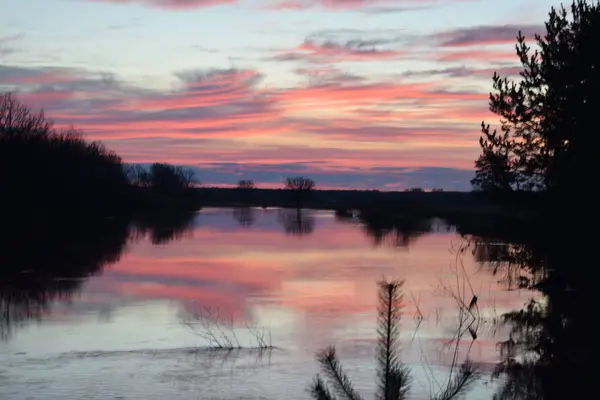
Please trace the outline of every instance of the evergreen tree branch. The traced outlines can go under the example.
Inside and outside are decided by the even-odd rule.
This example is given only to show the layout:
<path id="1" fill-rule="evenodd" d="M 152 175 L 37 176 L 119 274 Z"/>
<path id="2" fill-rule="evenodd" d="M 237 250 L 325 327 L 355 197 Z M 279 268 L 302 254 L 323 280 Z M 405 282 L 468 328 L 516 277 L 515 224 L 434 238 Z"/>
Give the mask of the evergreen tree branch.
<path id="1" fill-rule="evenodd" d="M 403 297 L 402 289 L 403 281 L 381 281 L 379 285 L 378 330 L 378 344 L 377 342 L 379 389 L 376 398 L 379 400 L 401 400 L 406 398 L 408 393 L 410 380 L 408 369 L 400 360 L 398 352 L 399 342 L 399 326 L 401 315 L 401 304 Z"/>
<path id="2" fill-rule="evenodd" d="M 310 389 L 311 396 L 316 400 L 336 400 L 336 397 L 329 390 L 320 375 L 317 375 Z"/>
<path id="3" fill-rule="evenodd" d="M 343 399 L 352 400 L 362 400 L 361 396 L 354 389 L 350 380 L 343 370 L 343 369 L 337 357 L 335 347 L 331 346 L 317 354 L 317 358 L 323 372 L 329 379 L 330 383 L 333 387 L 335 393 Z"/>

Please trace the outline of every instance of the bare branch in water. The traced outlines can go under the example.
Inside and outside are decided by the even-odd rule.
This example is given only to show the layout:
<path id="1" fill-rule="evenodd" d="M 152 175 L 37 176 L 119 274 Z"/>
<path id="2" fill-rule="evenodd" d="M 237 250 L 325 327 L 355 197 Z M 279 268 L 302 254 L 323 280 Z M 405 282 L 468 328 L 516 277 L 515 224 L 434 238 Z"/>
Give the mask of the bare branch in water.
<path id="1" fill-rule="evenodd" d="M 450 379 L 445 389 L 439 394 L 432 398 L 432 400 L 447 400 L 456 399 L 463 395 L 471 384 L 478 379 L 480 375 L 477 371 L 475 365 L 470 360 L 466 360 L 461 366 L 460 371 Z"/>
<path id="2" fill-rule="evenodd" d="M 208 342 L 209 347 L 222 350 L 242 349 L 244 346 L 240 342 L 236 333 L 233 320 L 233 315 L 230 313 L 229 324 L 223 323 L 219 309 L 215 309 L 208 307 L 201 307 L 203 308 L 192 310 L 188 310 L 188 317 L 182 322 L 195 334 Z M 246 324 L 246 327 L 250 332 L 256 341 L 256 346 L 249 345 L 247 348 L 264 350 L 274 348 L 271 341 L 271 333 L 269 328 L 265 327 L 252 327 Z"/>
<path id="3" fill-rule="evenodd" d="M 470 361 L 468 357 L 472 346 L 478 336 L 478 332 L 481 321 L 478 304 L 478 296 L 474 291 L 463 263 L 463 257 L 467 248 L 471 245 L 470 240 L 462 243 L 456 251 L 455 265 L 450 267 L 455 276 L 456 288 L 450 288 L 441 281 L 442 293 L 454 299 L 458 307 L 458 324 L 455 335 L 449 343 L 455 343 L 448 377 L 446 384 L 442 386 L 432 400 L 448 400 L 457 398 L 464 394 L 470 384 L 478 378 L 477 366 Z M 471 338 L 464 362 L 459 363 L 459 352 L 461 340 L 467 332 Z M 470 298 L 469 304 L 465 303 L 467 298 Z"/>

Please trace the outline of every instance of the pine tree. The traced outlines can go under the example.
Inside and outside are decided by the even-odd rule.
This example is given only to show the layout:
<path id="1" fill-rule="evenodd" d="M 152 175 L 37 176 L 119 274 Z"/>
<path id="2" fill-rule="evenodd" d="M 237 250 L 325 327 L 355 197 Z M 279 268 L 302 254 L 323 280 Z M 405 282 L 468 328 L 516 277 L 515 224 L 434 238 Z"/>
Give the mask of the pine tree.
<path id="1" fill-rule="evenodd" d="M 384 281 L 379 282 L 377 361 L 378 388 L 374 399 L 379 400 L 403 400 L 408 398 L 411 379 L 408 368 L 400 359 L 400 324 L 403 295 L 403 281 Z M 344 371 L 338 358 L 335 347 L 331 346 L 316 355 L 325 379 L 321 375 L 317 375 L 309 390 L 314 400 L 363 400 Z M 460 370 L 455 374 L 451 376 L 448 382 L 437 395 L 432 396 L 432 400 L 448 400 L 460 398 L 475 380 L 477 376 L 474 365 L 468 361 L 460 366 Z"/>
<path id="2" fill-rule="evenodd" d="M 531 51 L 520 31 L 517 39 L 516 52 L 523 67 L 518 81 L 510 81 L 494 73 L 493 82 L 494 92 L 490 94 L 490 111 L 500 117 L 500 132 L 490 130 L 488 125 L 482 124 L 481 155 L 475 164 L 476 176 L 472 181 L 474 188 L 482 190 L 498 189 L 505 190 L 556 190 L 565 191 L 577 189 L 577 179 L 585 175 L 592 176 L 593 143 L 593 133 L 597 111 L 600 106 L 600 51 L 596 43 L 600 35 L 600 3 L 589 4 L 582 0 L 578 0 L 572 3 L 569 13 L 563 6 L 559 10 L 552 8 L 545 26 L 547 34 L 534 36 L 538 49 Z"/>
<path id="3" fill-rule="evenodd" d="M 377 372 L 379 383 L 378 391 L 376 396 L 376 400 L 402 400 L 407 398 L 410 378 L 407 367 L 401 362 L 399 354 L 399 326 L 401 315 L 402 289 L 403 281 L 381 281 L 379 285 L 377 362 Z M 320 352 L 317 356 L 321 369 L 333 391 L 329 390 L 328 386 L 321 376 L 317 376 L 311 388 L 311 394 L 315 400 L 333 400 L 339 398 L 349 400 L 362 400 L 361 396 L 355 391 L 349 378 L 345 373 L 337 357 L 335 347 L 331 346 L 327 349 Z"/>

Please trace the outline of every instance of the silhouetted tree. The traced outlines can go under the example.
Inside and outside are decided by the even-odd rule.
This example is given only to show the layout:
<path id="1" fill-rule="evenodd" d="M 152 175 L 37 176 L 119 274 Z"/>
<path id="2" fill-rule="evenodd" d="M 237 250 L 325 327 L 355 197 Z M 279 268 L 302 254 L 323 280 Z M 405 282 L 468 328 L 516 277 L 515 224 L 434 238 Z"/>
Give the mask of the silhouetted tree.
<path id="1" fill-rule="evenodd" d="M 597 111 L 600 107 L 600 52 L 597 47 L 597 39 L 600 35 L 600 3 L 578 0 L 572 3 L 570 16 L 565 8 L 551 9 L 544 36 L 535 35 L 538 50 L 532 51 L 519 31 L 516 51 L 523 67 L 520 80 L 510 81 L 494 73 L 493 84 L 495 92 L 490 94 L 490 110 L 500 117 L 500 131 L 492 130 L 488 125 L 482 124 L 483 135 L 480 141 L 482 154 L 476 163 L 477 174 L 472 183 L 476 189 L 489 190 L 546 190 L 575 191 L 581 186 L 578 182 L 590 182 L 596 171 L 594 157 L 596 150 L 593 128 L 597 122 Z"/>
<path id="2" fill-rule="evenodd" d="M 129 181 L 133 186 L 140 188 L 147 188 L 151 187 L 151 181 L 149 171 L 141 165 L 137 164 L 133 164 L 125 166 L 125 171 Z"/>
<path id="3" fill-rule="evenodd" d="M 500 192 L 511 191 L 516 180 L 511 163 L 509 150 L 510 146 L 507 132 L 500 136 L 497 131 L 490 131 L 489 125 L 482 124 L 482 131 L 485 137 L 480 137 L 479 142 L 482 152 L 480 156 L 475 162 L 476 173 L 471 183 L 475 189 L 487 192 Z"/>
<path id="4" fill-rule="evenodd" d="M 85 142 L 81 133 L 73 129 L 55 129 L 42 112 L 35 113 L 17 100 L 13 94 L 0 94 L 0 196 L 3 200 L 3 211 L 25 210 L 45 215 L 73 215 L 79 211 L 91 212 L 96 214 L 111 215 L 125 210 L 128 206 L 127 201 L 130 187 L 121 160 L 115 153 L 108 150 L 99 142 Z"/>
<path id="5" fill-rule="evenodd" d="M 300 208 L 302 202 L 309 194 L 315 187 L 315 183 L 312 179 L 300 176 L 295 177 L 287 177 L 285 184 L 285 189 L 289 191 L 293 198 L 296 205 L 296 208 Z"/>
<path id="6" fill-rule="evenodd" d="M 237 188 L 247 190 L 256 188 L 256 186 L 253 180 L 240 180 L 239 182 L 238 180 Z"/>
<path id="7" fill-rule="evenodd" d="M 43 111 L 34 112 L 18 100 L 14 94 L 9 92 L 0 94 L 0 134 L 4 137 L 12 135 L 22 135 L 26 134 L 47 135 L 52 131 L 53 125 L 51 121 L 46 118 Z"/>
<path id="8" fill-rule="evenodd" d="M 147 169 L 140 165 L 132 165 L 127 167 L 127 174 L 132 184 L 138 187 L 149 188 L 161 193 L 170 194 L 181 192 L 191 188 L 197 182 L 194 176 L 194 172 L 190 169 L 185 168 L 164 163 L 154 163 Z"/>
<path id="9" fill-rule="evenodd" d="M 192 170 L 164 163 L 155 163 L 151 165 L 149 170 L 143 180 L 148 181 L 147 186 L 158 192 L 168 194 L 180 192 L 184 191 L 193 187 L 194 183 L 194 174 Z"/>
<path id="10" fill-rule="evenodd" d="M 198 191 L 193 187 L 200 183 L 191 169 L 164 163 L 154 163 L 147 168 L 140 165 L 131 165 L 127 167 L 127 175 L 131 184 L 137 189 L 136 204 L 137 209 L 143 212 L 164 212 L 175 213 L 175 219 L 180 213 L 198 210 L 201 206 L 201 198 Z"/>
<path id="11" fill-rule="evenodd" d="M 401 307 L 402 299 L 402 288 L 403 282 L 397 281 L 384 281 L 379 283 L 378 329 L 377 354 L 377 372 L 379 384 L 376 399 L 381 400 L 401 400 L 407 398 L 410 380 L 408 368 L 401 362 L 399 352 Z M 327 349 L 319 352 L 317 356 L 323 374 L 327 379 L 327 383 L 321 375 L 317 375 L 311 387 L 311 394 L 315 400 L 332 400 L 338 397 L 349 400 L 358 400 L 363 399 L 354 388 L 349 377 L 345 374 L 337 357 L 335 347 L 331 346 Z"/>

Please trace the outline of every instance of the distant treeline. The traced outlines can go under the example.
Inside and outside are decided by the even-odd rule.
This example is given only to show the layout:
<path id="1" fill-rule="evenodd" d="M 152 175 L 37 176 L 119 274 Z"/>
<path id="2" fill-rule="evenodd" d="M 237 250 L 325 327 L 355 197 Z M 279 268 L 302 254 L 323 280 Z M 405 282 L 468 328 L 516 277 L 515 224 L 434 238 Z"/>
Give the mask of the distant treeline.
<path id="1" fill-rule="evenodd" d="M 305 208 L 338 210 L 342 211 L 355 210 L 372 213 L 375 211 L 389 215 L 411 213 L 426 217 L 445 217 L 461 214 L 469 215 L 474 217 L 493 214 L 503 215 L 519 213 L 525 215 L 533 212 L 538 193 L 511 193 L 503 198 L 491 197 L 487 193 L 471 192 L 445 192 L 441 191 L 429 192 L 418 191 L 388 192 L 373 190 L 312 190 L 303 197 L 301 205 Z M 293 192 L 285 189 L 263 189 L 217 188 L 202 187 L 194 189 L 202 200 L 202 204 L 208 206 L 225 206 L 238 207 L 243 206 L 266 207 L 296 207 L 296 198 Z"/>

